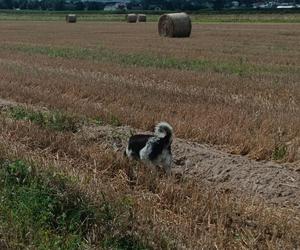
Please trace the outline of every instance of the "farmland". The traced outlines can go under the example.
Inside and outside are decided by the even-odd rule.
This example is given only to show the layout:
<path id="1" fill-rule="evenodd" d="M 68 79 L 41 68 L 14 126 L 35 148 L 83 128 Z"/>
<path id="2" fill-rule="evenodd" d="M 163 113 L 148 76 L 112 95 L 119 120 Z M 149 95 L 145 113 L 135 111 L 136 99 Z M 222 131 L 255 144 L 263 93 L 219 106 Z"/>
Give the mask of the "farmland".
<path id="1" fill-rule="evenodd" d="M 300 23 L 299 9 L 279 11 L 275 9 L 269 10 L 251 10 L 232 10 L 211 12 L 211 10 L 204 10 L 196 12 L 191 15 L 193 23 L 234 23 L 238 22 L 247 23 Z M 64 21 L 66 14 L 70 13 L 70 11 L 50 11 L 28 10 L 0 10 L 0 20 L 11 21 Z M 101 11 L 72 11 L 72 13 L 75 13 L 81 21 L 86 21 L 117 22 L 124 21 L 125 12 L 122 14 L 113 12 Z M 141 12 L 146 13 L 148 22 L 157 22 L 161 14 L 166 13 L 163 11 L 141 11 L 137 10 L 132 12 Z M 131 12 L 129 9 L 128 12 Z"/>
<path id="2" fill-rule="evenodd" d="M 69 229 L 75 226 L 66 218 L 63 225 L 60 216 L 54 214 L 55 226 L 42 222 L 50 230 L 47 236 L 55 239 L 54 243 L 44 237 L 45 233 L 22 235 L 13 233 L 22 230 L 22 225 L 5 234 L 10 224 L 0 227 L 0 243 L 12 248 L 30 241 L 51 247 L 57 244 L 65 248 L 88 246 L 143 249 L 148 248 L 228 248 L 298 248 L 300 243 L 298 237 L 300 229 L 298 192 L 299 188 L 300 132 L 300 23 L 194 23 L 191 37 L 187 39 L 171 39 L 158 37 L 156 23 L 129 24 L 120 22 L 108 22 L 82 21 L 72 25 L 62 22 L 28 21 L 24 22 L 7 20 L 0 21 L 0 96 L 2 100 L 0 132 L 1 171 L 0 176 L 15 175 L 11 169 L 21 168 L 28 181 L 25 186 L 26 190 L 47 189 L 50 184 L 54 194 L 51 198 L 59 207 L 70 206 L 78 213 L 72 204 L 66 204 L 59 198 L 60 182 L 66 182 L 65 197 L 81 197 L 79 207 L 83 215 L 91 218 L 89 223 L 82 223 L 86 229 L 80 232 Z M 201 176 L 189 172 L 188 177 L 180 172 L 180 167 L 188 167 L 188 154 L 175 155 L 177 168 L 181 174 L 168 179 L 158 173 L 150 173 L 143 165 L 123 159 L 122 150 L 131 131 L 150 131 L 155 123 L 164 119 L 173 125 L 176 136 L 182 141 L 176 141 L 175 154 L 188 145 L 200 148 L 204 144 L 206 148 L 239 155 L 232 159 L 242 170 L 244 165 L 248 165 L 250 169 L 267 168 L 267 164 L 252 161 L 274 161 L 274 167 L 290 177 L 288 184 L 274 184 L 272 191 L 262 191 L 263 200 L 252 192 L 241 194 L 233 184 L 230 188 L 213 183 L 209 184 Z M 46 176 L 49 172 L 65 176 L 68 181 Z M 53 234 L 58 228 L 69 241 L 65 241 Z M 194 168 L 202 159 L 205 155 L 198 154 L 192 163 Z M 276 197 L 275 187 L 281 188 L 287 185 L 289 189 L 283 191 Z M 268 190 L 268 180 L 260 180 L 258 175 L 257 180 L 263 182 L 263 189 Z M 9 205 L 1 207 L 0 211 L 9 211 Z M 1 196 L 8 196 L 3 186 Z M 28 166 L 36 171 L 27 173 Z M 262 177 L 269 174 L 258 170 Z M 216 162 L 222 160 L 215 154 Z M 13 180 L 6 185 L 16 185 Z M 18 185 L 18 195 L 23 192 Z"/>

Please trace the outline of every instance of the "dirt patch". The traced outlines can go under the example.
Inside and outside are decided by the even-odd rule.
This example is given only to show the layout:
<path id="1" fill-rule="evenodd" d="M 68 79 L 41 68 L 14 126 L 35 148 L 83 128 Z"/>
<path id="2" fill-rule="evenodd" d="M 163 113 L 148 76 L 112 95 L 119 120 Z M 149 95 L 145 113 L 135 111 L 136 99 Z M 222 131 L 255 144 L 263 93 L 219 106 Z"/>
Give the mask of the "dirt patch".
<path id="1" fill-rule="evenodd" d="M 15 102 L 6 100 L 0 98 L 0 110 L 8 107 L 14 106 L 17 104 Z"/>

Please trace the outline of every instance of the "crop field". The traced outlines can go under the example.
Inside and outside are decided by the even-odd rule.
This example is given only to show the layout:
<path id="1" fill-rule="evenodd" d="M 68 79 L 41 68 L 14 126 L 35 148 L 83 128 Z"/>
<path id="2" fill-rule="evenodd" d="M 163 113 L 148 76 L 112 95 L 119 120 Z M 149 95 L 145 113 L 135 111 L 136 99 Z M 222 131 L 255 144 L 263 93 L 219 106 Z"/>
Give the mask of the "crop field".
<path id="1" fill-rule="evenodd" d="M 138 23 L 79 21 L 74 24 L 55 21 L 14 21 L 1 19 L 0 24 L 0 159 L 0 194 L 4 202 L 0 207 L 0 248 L 17 249 L 26 246 L 33 249 L 45 246 L 51 249 L 87 249 L 91 248 L 122 249 L 294 249 L 300 248 L 299 188 L 300 168 L 300 23 L 194 23 L 191 38 L 180 39 L 162 38 L 158 36 L 156 23 Z M 264 189 L 259 197 L 255 191 L 241 193 L 232 183 L 249 176 L 240 176 L 232 179 L 231 186 L 218 186 L 217 182 L 227 183 L 225 177 L 209 183 L 198 175 L 179 173 L 167 177 L 136 162 L 131 162 L 123 157 L 124 144 L 132 131 L 151 131 L 156 123 L 163 120 L 173 125 L 176 138 L 175 156 L 177 169 L 188 167 L 187 145 L 202 146 L 225 153 L 236 154 L 235 158 L 219 158 L 218 153 L 206 153 L 213 159 L 211 164 L 225 168 L 228 159 L 242 171 L 244 165 L 254 169 L 274 168 L 272 174 L 258 169 L 255 185 Z M 206 162 L 199 150 L 196 158 L 192 158 L 193 169 Z M 278 184 L 271 185 L 270 175 L 275 180 L 280 175 Z M 184 145 L 186 152 L 179 156 L 180 148 Z M 277 188 L 287 188 L 279 194 Z"/>

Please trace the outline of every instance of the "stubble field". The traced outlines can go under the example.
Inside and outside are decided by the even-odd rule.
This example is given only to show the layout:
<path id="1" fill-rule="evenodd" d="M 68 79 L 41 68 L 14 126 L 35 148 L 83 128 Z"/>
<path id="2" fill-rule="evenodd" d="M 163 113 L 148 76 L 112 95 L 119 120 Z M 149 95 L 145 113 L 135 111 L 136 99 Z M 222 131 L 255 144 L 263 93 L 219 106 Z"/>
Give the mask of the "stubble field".
<path id="1" fill-rule="evenodd" d="M 243 197 L 225 189 L 221 190 L 202 184 L 203 180 L 181 177 L 166 178 L 147 171 L 142 166 L 129 162 L 107 142 L 107 135 L 93 134 L 99 125 L 114 126 L 126 125 L 149 132 L 157 121 L 165 120 L 171 123 L 177 137 L 190 141 L 207 144 L 235 154 L 241 154 L 256 160 L 270 160 L 287 163 L 298 174 L 300 138 L 300 24 L 195 24 L 190 39 L 171 39 L 158 37 L 155 23 L 140 24 L 81 22 L 70 24 L 55 22 L 24 22 L 2 21 L 0 25 L 0 98 L 11 101 L 14 105 L 25 107 L 20 109 L 4 107 L 1 113 L 1 158 L 10 160 L 21 159 L 27 163 L 36 165 L 43 171 L 59 171 L 77 180 L 78 187 L 88 198 L 94 207 L 104 207 L 105 214 L 100 224 L 94 223 L 83 236 L 85 243 L 73 243 L 81 247 L 86 244 L 103 248 L 129 246 L 141 249 L 146 248 L 162 249 L 203 248 L 227 249 L 239 248 L 299 248 L 299 209 L 294 207 L 281 208 L 250 197 Z M 15 247 L 19 241 L 24 242 L 35 235 L 17 236 L 12 232 L 2 240 L 9 247 Z M 115 132 L 111 132 L 114 139 L 124 140 Z M 299 182 L 290 187 L 299 190 Z M 51 113 L 68 115 L 58 118 Z M 107 199 L 110 203 L 107 211 Z"/>
<path id="2" fill-rule="evenodd" d="M 300 80 L 299 67 L 300 63 L 299 24 L 258 25 L 224 24 L 195 25 L 191 39 L 163 39 L 158 37 L 155 24 L 143 24 L 133 25 L 119 23 L 115 24 L 79 23 L 75 25 L 52 23 L 26 23 L 1 23 L 1 98 L 8 98 L 22 102 L 66 110 L 107 120 L 114 116 L 120 123 L 143 129 L 149 129 L 156 121 L 167 120 L 173 125 L 178 137 L 219 145 L 225 145 L 236 153 L 249 154 L 257 159 L 283 158 L 289 162 L 299 159 L 300 94 L 299 85 Z M 278 151 L 285 152 L 278 155 Z"/>

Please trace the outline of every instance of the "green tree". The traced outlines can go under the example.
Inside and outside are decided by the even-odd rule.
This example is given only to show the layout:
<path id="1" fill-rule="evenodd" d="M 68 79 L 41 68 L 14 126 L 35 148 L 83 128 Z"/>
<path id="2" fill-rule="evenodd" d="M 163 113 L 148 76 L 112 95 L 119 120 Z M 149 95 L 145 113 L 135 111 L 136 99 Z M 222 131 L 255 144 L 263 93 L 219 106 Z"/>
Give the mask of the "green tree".
<path id="1" fill-rule="evenodd" d="M 224 9 L 225 1 L 223 0 L 216 0 L 213 2 L 213 6 L 214 10 L 220 10 Z"/>
<path id="2" fill-rule="evenodd" d="M 64 10 L 65 8 L 65 4 L 64 0 L 57 0 L 53 2 L 53 9 L 55 10 L 59 10 L 57 11 L 61 10 Z"/>
<path id="3" fill-rule="evenodd" d="M 12 9 L 14 7 L 13 0 L 3 0 L 3 8 L 6 9 Z"/>
<path id="4" fill-rule="evenodd" d="M 84 10 L 85 6 L 83 2 L 81 1 L 77 1 L 79 2 L 75 2 L 75 9 L 78 10 Z"/>

